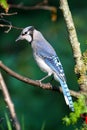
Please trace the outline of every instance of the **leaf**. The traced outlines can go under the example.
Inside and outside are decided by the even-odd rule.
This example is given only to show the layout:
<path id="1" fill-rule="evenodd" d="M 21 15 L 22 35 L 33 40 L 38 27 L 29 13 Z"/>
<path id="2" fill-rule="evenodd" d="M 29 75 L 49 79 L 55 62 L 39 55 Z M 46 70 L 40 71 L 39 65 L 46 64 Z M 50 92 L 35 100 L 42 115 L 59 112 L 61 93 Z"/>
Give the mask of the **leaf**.
<path id="1" fill-rule="evenodd" d="M 12 130 L 12 127 L 8 116 L 6 112 L 5 114 L 6 121 L 8 129 L 8 130 Z"/>
<path id="2" fill-rule="evenodd" d="M 74 107 L 75 111 L 70 113 L 69 115 L 64 117 L 63 119 L 63 123 L 65 123 L 67 125 L 73 124 L 72 125 L 76 124 L 81 117 L 81 114 L 86 113 L 87 113 L 87 106 L 85 102 L 87 98 L 87 97 L 86 97 L 82 95 L 83 96 L 80 96 L 78 100 L 75 102 L 74 103 Z"/>
<path id="3" fill-rule="evenodd" d="M 0 0 L 0 5 L 5 11 L 7 13 L 9 9 L 9 6 L 6 0 Z"/>
<path id="4" fill-rule="evenodd" d="M 64 124 L 65 122 L 67 127 L 69 125 L 71 124 L 70 118 L 69 120 L 68 116 L 66 116 L 62 119 Z"/>

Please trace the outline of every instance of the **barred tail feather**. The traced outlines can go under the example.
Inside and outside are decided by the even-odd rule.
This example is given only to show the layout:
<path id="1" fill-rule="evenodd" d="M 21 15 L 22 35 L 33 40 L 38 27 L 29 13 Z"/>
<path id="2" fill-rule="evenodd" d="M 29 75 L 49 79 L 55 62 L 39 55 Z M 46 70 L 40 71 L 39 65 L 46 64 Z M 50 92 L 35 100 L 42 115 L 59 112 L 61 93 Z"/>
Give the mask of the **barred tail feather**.
<path id="1" fill-rule="evenodd" d="M 66 82 L 61 81 L 60 83 L 62 87 L 63 92 L 65 100 L 67 105 L 69 105 L 69 107 L 73 112 L 74 110 L 72 98 L 70 94 L 70 92 L 66 83 Z"/>

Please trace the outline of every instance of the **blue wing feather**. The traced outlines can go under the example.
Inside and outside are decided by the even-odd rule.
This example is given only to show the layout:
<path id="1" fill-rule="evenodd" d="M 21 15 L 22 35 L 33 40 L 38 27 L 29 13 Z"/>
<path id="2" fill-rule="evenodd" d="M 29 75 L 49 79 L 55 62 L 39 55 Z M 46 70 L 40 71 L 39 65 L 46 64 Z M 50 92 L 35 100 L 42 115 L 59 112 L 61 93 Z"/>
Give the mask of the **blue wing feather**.
<path id="1" fill-rule="evenodd" d="M 41 42 L 37 42 L 36 51 L 37 55 L 43 59 L 46 64 L 50 67 L 51 67 L 52 70 L 57 73 L 58 77 L 63 81 L 66 81 L 63 68 L 61 63 L 58 57 L 57 56 L 56 52 L 55 51 L 51 45 L 45 40 L 44 43 L 45 41 L 45 47 L 44 44 Z"/>
<path id="2" fill-rule="evenodd" d="M 66 83 L 64 72 L 63 68 L 57 56 L 55 57 L 48 58 L 46 57 L 45 56 L 44 60 L 48 66 L 50 66 L 53 71 L 55 72 L 58 77 L 58 79 L 62 87 L 63 92 L 65 100 L 67 105 L 69 105 L 69 106 L 73 112 L 74 110 L 73 106 L 72 97 L 71 98 L 70 93 L 68 87 Z"/>
<path id="3" fill-rule="evenodd" d="M 62 80 L 64 83 L 66 81 L 63 68 L 58 57 L 56 56 L 54 56 L 50 58 L 44 58 L 44 60 L 48 66 L 50 66 L 53 71 L 57 74 L 58 78 Z"/>

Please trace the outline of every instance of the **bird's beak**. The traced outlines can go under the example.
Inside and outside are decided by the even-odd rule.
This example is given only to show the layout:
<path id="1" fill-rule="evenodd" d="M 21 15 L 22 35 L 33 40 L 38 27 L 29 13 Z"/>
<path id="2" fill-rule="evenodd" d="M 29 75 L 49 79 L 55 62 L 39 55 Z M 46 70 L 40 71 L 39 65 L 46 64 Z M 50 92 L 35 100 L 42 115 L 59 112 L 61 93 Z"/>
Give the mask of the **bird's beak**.
<path id="1" fill-rule="evenodd" d="M 21 35 L 14 41 L 18 42 L 16 41 L 22 40 Z"/>

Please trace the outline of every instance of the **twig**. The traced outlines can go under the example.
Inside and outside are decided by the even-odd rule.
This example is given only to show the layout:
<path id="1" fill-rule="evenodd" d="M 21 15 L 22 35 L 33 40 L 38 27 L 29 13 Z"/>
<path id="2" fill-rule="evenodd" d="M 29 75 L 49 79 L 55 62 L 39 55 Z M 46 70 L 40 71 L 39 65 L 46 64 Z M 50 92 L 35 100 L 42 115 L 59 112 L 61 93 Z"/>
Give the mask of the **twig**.
<path id="1" fill-rule="evenodd" d="M 0 24 L 0 27 L 8 27 L 8 29 L 4 32 L 7 33 L 13 28 L 17 29 L 21 29 L 22 28 L 18 28 L 14 26 L 12 26 L 11 22 L 3 18 L 5 16 L 10 16 L 18 14 L 16 13 L 18 12 L 15 12 L 11 13 L 0 13 L 0 18 L 1 16 L 0 21 L 2 21 L 6 23 L 7 23 L 5 26 L 4 24 Z M 8 26 L 7 24 L 8 24 L 9 24 Z"/>
<path id="2" fill-rule="evenodd" d="M 0 17 L 6 16 L 10 16 L 18 14 L 16 13 L 18 12 L 15 12 L 11 13 L 0 13 Z"/>
<path id="3" fill-rule="evenodd" d="M 57 12 L 57 8 L 55 6 L 41 5 L 29 6 L 31 7 L 27 6 L 24 6 L 20 4 L 17 5 L 13 4 L 9 4 L 10 9 L 11 8 L 15 8 L 25 10 L 37 10 L 41 9 L 44 10 L 48 10 L 54 12 L 54 11 Z"/>
<path id="4" fill-rule="evenodd" d="M 13 71 L 9 68 L 6 66 L 0 61 L 0 68 L 1 68 L 10 75 L 15 78 L 28 84 L 38 87 L 41 87 L 39 88 L 50 90 L 60 92 L 58 91 L 62 92 L 62 88 L 60 87 L 54 87 L 49 83 L 42 83 L 36 80 L 33 80 L 26 77 L 20 75 Z M 70 90 L 71 95 L 77 98 L 82 94 L 80 92 L 76 92 L 72 90 Z M 84 94 L 85 96 L 85 93 Z M 86 93 L 86 95 L 87 95 L 87 94 Z"/>
<path id="5" fill-rule="evenodd" d="M 23 28 L 18 27 L 11 25 L 0 24 L 0 27 L 10 27 L 16 29 L 22 30 Z"/>
<path id="6" fill-rule="evenodd" d="M 43 0 L 42 2 L 38 3 L 34 6 L 25 6 L 21 3 L 16 5 L 14 4 L 9 4 L 10 9 L 11 8 L 14 8 L 24 10 L 47 10 L 51 12 L 51 19 L 53 22 L 57 20 L 57 7 L 55 6 L 46 5 L 48 4 L 48 0 Z"/>
<path id="7" fill-rule="evenodd" d="M 81 49 L 80 48 L 80 44 L 77 37 L 76 31 L 72 17 L 69 7 L 67 0 L 60 0 L 60 9 L 62 10 L 65 22 L 66 22 L 67 28 L 69 35 L 70 43 L 72 47 L 73 53 L 75 60 L 76 64 L 75 69 L 76 74 L 78 74 L 81 80 L 80 87 L 82 91 L 87 91 L 87 81 L 86 68 L 82 59 Z"/>
<path id="8" fill-rule="evenodd" d="M 12 26 L 11 22 L 5 19 L 2 19 L 1 17 L 0 21 L 2 21 L 9 24 L 9 26 L 7 30 L 5 30 L 5 33 L 7 33 L 11 30 Z M 2 27 L 1 25 L 0 27 Z"/>
<path id="9" fill-rule="evenodd" d="M 3 18 L 3 16 L 9 16 L 17 14 L 17 12 L 13 12 L 15 13 L 0 13 L 1 19 L 0 17 L 0 21 L 2 21 L 7 24 L 0 24 L 0 27 L 8 27 L 8 29 L 4 32 L 7 33 L 13 28 L 18 29 L 24 29 L 22 28 L 17 27 L 13 26 L 12 26 L 11 22 Z"/>
<path id="10" fill-rule="evenodd" d="M 1 73 L 0 74 L 0 85 L 4 98 L 5 101 L 9 109 L 12 119 L 14 125 L 16 129 L 17 130 L 21 130 L 20 125 L 17 118 L 15 111 L 14 106 L 11 100 L 9 93 L 7 89 L 7 87 Z"/>
<path id="11" fill-rule="evenodd" d="M 7 32 L 11 30 L 11 28 L 17 29 L 18 30 L 22 30 L 24 28 L 21 28 L 11 25 L 0 24 L 0 27 L 8 27 L 8 30 L 6 30 Z"/>

